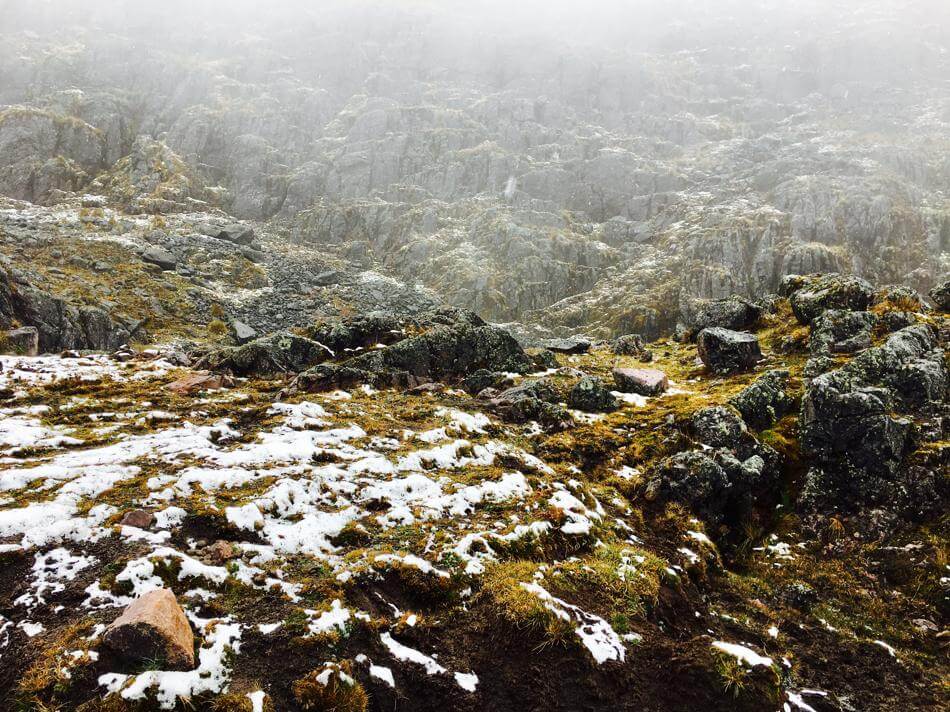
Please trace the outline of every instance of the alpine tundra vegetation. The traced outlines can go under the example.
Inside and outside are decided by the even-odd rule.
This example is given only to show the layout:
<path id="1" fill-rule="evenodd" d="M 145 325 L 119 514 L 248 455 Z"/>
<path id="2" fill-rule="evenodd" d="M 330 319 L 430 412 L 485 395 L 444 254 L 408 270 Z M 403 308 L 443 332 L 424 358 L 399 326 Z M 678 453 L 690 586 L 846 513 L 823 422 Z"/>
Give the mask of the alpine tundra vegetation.
<path id="1" fill-rule="evenodd" d="M 944 0 L 518 0 L 188 0 L 0 0 L 0 709 L 15 712 L 684 711 L 846 712 L 950 709 L 950 5 Z"/>

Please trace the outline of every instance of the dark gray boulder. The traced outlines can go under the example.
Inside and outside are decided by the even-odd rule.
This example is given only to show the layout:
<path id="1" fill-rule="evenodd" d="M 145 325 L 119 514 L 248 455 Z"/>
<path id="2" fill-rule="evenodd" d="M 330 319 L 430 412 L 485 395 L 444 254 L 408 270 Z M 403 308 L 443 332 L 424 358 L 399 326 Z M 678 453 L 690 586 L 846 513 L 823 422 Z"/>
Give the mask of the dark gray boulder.
<path id="1" fill-rule="evenodd" d="M 923 414 L 930 405 L 944 403 L 947 397 L 948 377 L 943 350 L 939 348 L 931 328 L 920 323 L 892 334 L 883 345 L 866 350 L 841 368 L 819 375 L 810 382 L 803 398 L 800 416 L 800 437 L 802 452 L 811 462 L 802 497 L 807 506 L 823 509 L 855 510 L 877 504 L 919 508 L 919 502 L 899 503 L 903 495 L 910 490 L 905 479 L 912 470 L 904 466 L 904 460 L 915 444 L 915 418 Z"/>
<path id="2" fill-rule="evenodd" d="M 699 356 L 708 369 L 716 373 L 724 374 L 750 370 L 763 358 L 758 339 L 754 334 L 735 331 L 719 327 L 712 327 L 701 331 L 697 338 L 697 348 Z"/>
<path id="3" fill-rule="evenodd" d="M 75 306 L 36 287 L 22 274 L 12 270 L 8 272 L 0 268 L 0 329 L 10 329 L 17 325 L 36 327 L 40 352 L 57 352 L 67 350 L 91 350 L 110 351 L 138 336 L 144 336 L 143 324 L 129 322 L 95 306 Z"/>
<path id="4" fill-rule="evenodd" d="M 286 373 L 297 373 L 332 358 L 332 353 L 324 346 L 310 339 L 288 332 L 279 332 L 239 346 L 219 348 L 199 358 L 195 367 L 215 371 L 228 371 L 238 376 L 268 376 Z"/>
<path id="5" fill-rule="evenodd" d="M 585 376 L 573 386 L 569 394 L 567 402 L 570 407 L 579 410 L 589 412 L 607 412 L 615 410 L 617 406 L 616 399 L 605 386 L 601 379 L 591 376 Z"/>
<path id="6" fill-rule="evenodd" d="M 174 270 L 178 263 L 177 257 L 172 253 L 166 249 L 159 246 L 151 246 L 142 253 L 141 258 L 145 263 L 153 264 L 166 271 Z"/>
<path id="7" fill-rule="evenodd" d="M 4 332 L 0 332 L 0 354 L 8 354 L 26 356 L 36 356 L 39 352 L 39 331 L 34 327 L 23 327 Z"/>
<path id="8" fill-rule="evenodd" d="M 230 329 L 232 337 L 238 345 L 242 345 L 254 340 L 258 337 L 256 330 L 242 322 L 238 320 L 232 320 L 230 323 Z"/>
<path id="9" fill-rule="evenodd" d="M 491 407 L 501 418 L 512 422 L 521 423 L 536 421 L 548 428 L 556 428 L 565 427 L 573 421 L 570 415 L 559 403 L 560 395 L 557 389 L 548 381 L 544 379 L 526 381 L 497 395 L 490 400 Z"/>
<path id="10" fill-rule="evenodd" d="M 255 233 L 252 227 L 238 223 L 232 223 L 216 230 L 212 236 L 240 245 L 247 246 L 254 242 L 255 237 Z"/>
<path id="11" fill-rule="evenodd" d="M 540 346 L 548 350 L 556 353 L 571 354 L 578 354 L 587 353 L 591 347 L 591 341 L 585 338 L 575 336 L 566 338 L 554 339 L 545 339 L 540 342 Z"/>
<path id="12" fill-rule="evenodd" d="M 929 295 L 938 309 L 944 312 L 950 312 L 950 278 L 930 289 Z"/>
<path id="13" fill-rule="evenodd" d="M 362 352 L 337 364 L 327 364 L 311 373 L 301 373 L 297 380 L 297 387 L 306 390 L 322 390 L 342 385 L 342 381 L 361 380 L 383 386 L 411 387 L 427 382 L 458 383 L 461 379 L 482 369 L 492 372 L 528 373 L 534 366 L 532 360 L 513 337 L 505 330 L 485 324 L 476 314 L 455 310 L 441 310 L 427 315 L 416 327 L 428 329 L 415 337 L 403 338 L 389 346 Z M 337 354 L 338 359 L 346 354 Z"/>
<path id="14" fill-rule="evenodd" d="M 728 401 L 741 414 L 743 419 L 749 426 L 761 430 L 767 428 L 795 408 L 795 400 L 788 395 L 790 373 L 786 370 L 772 370 L 767 372 Z"/>
<path id="15" fill-rule="evenodd" d="M 779 291 L 788 297 L 792 310 L 797 320 L 803 325 L 807 325 L 828 309 L 863 311 L 867 309 L 870 304 L 874 291 L 868 282 L 860 278 L 833 273 L 824 275 L 790 275 L 784 279 Z"/>
<path id="16" fill-rule="evenodd" d="M 877 321 L 876 315 L 866 311 L 849 311 L 829 308 L 812 321 L 809 342 L 810 353 L 814 356 L 842 353 L 854 353 L 871 347 L 871 332 Z"/>
<path id="17" fill-rule="evenodd" d="M 406 332 L 402 323 L 392 314 L 375 312 L 347 319 L 326 322 L 314 325 L 307 329 L 308 337 L 326 346 L 338 357 L 345 357 L 347 353 L 379 345 L 389 345 L 406 338 Z"/>
<path id="18" fill-rule="evenodd" d="M 705 301 L 699 306 L 689 324 L 693 333 L 696 334 L 704 329 L 712 327 L 719 327 L 737 331 L 743 331 L 751 329 L 761 318 L 763 311 L 761 307 L 744 298 L 737 296 L 732 296 L 727 298 Z"/>

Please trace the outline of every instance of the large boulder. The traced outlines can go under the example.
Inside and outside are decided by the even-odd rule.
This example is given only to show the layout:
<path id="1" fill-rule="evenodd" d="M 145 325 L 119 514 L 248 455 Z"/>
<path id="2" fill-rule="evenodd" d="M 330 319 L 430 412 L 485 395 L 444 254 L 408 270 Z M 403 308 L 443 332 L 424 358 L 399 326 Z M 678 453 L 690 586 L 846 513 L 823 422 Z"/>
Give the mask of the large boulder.
<path id="1" fill-rule="evenodd" d="M 589 412 L 607 412 L 615 410 L 617 406 L 616 399 L 605 386 L 601 379 L 591 376 L 584 376 L 572 389 L 568 396 L 568 405 L 578 410 Z"/>
<path id="2" fill-rule="evenodd" d="M 763 358 L 758 339 L 753 333 L 735 331 L 719 327 L 713 327 L 702 330 L 697 337 L 697 348 L 699 356 L 708 369 L 716 373 L 731 373 L 750 370 Z"/>
<path id="3" fill-rule="evenodd" d="M 16 325 L 36 327 L 40 352 L 57 352 L 65 350 L 90 350 L 111 351 L 128 342 L 136 335 L 143 336 L 142 323 L 129 323 L 99 307 L 91 306 L 75 306 L 36 287 L 22 274 L 11 270 L 7 272 L 0 266 L 0 329 L 10 329 Z"/>
<path id="4" fill-rule="evenodd" d="M 388 345 L 406 338 L 406 332 L 402 323 L 394 315 L 383 313 L 371 313 L 347 319 L 325 322 L 311 326 L 307 331 L 308 337 L 324 345 L 336 354 L 341 356 L 349 352 L 380 345 Z"/>
<path id="5" fill-rule="evenodd" d="M 560 395 L 556 388 L 548 381 L 544 379 L 528 380 L 493 397 L 490 401 L 491 408 L 504 419 L 513 422 L 520 423 L 535 421 L 549 428 L 563 427 L 571 423 L 572 417 L 558 403 Z"/>
<path id="6" fill-rule="evenodd" d="M 950 312 L 950 278 L 937 285 L 930 290 L 929 295 L 938 309 L 944 312 Z"/>
<path id="7" fill-rule="evenodd" d="M 739 296 L 732 296 L 727 298 L 705 301 L 698 308 L 690 321 L 690 327 L 694 334 L 711 327 L 719 327 L 739 331 L 744 331 L 753 328 L 761 317 L 763 311 L 761 307 Z"/>
<path id="8" fill-rule="evenodd" d="M 612 374 L 616 385 L 619 391 L 647 396 L 658 396 L 667 390 L 669 386 L 668 378 L 664 372 L 656 369 L 630 368 L 614 368 Z"/>
<path id="9" fill-rule="evenodd" d="M 636 333 L 619 336 L 610 343 L 611 352 L 617 355 L 636 356 L 640 356 L 644 354 L 646 350 L 645 342 L 642 336 Z"/>
<path id="10" fill-rule="evenodd" d="M 806 276 L 792 275 L 784 279 L 780 289 L 783 294 L 789 297 L 790 304 L 797 321 L 806 326 L 828 309 L 863 311 L 868 308 L 874 292 L 873 287 L 866 281 L 860 278 L 832 273 L 825 275 L 810 275 Z"/>
<path id="11" fill-rule="evenodd" d="M 772 370 L 767 372 L 728 401 L 741 414 L 744 421 L 751 427 L 761 430 L 769 427 L 793 409 L 796 401 L 788 395 L 790 373 L 786 370 Z"/>
<path id="12" fill-rule="evenodd" d="M 165 271 L 172 270 L 176 268 L 178 261 L 177 257 L 167 249 L 159 246 L 151 246 L 142 253 L 141 258 L 144 262 L 154 265 Z"/>
<path id="13" fill-rule="evenodd" d="M 573 336 L 573 337 L 553 339 L 546 339 L 541 341 L 540 346 L 552 352 L 566 354 L 578 354 L 587 353 L 591 347 L 591 341 L 582 337 Z"/>
<path id="14" fill-rule="evenodd" d="M 883 345 L 866 350 L 841 368 L 819 375 L 810 382 L 803 398 L 800 415 L 801 449 L 812 465 L 806 478 L 803 500 L 813 507 L 853 510 L 877 504 L 903 506 L 899 502 L 912 489 L 905 480 L 911 470 L 904 466 L 905 458 L 914 446 L 915 420 L 932 404 L 943 403 L 947 398 L 948 376 L 943 350 L 939 348 L 931 328 L 922 324 L 908 327 L 891 335 Z M 919 503 L 913 502 L 906 505 L 917 509 Z"/>
<path id="15" fill-rule="evenodd" d="M 0 353 L 27 356 L 36 356 L 39 352 L 39 331 L 34 327 L 25 327 L 17 329 L 11 330 L 5 332 L 0 332 Z"/>
<path id="16" fill-rule="evenodd" d="M 313 391 L 345 386 L 358 382 L 367 382 L 382 386 L 411 387 L 431 381 L 454 383 L 477 371 L 528 373 L 535 367 L 532 360 L 513 337 L 503 329 L 487 325 L 474 314 L 464 312 L 460 314 L 443 314 L 428 318 L 424 326 L 430 327 L 425 332 L 399 341 L 389 346 L 364 352 L 335 364 L 323 364 L 300 374 L 295 385 L 299 389 Z"/>
<path id="17" fill-rule="evenodd" d="M 197 363 L 197 367 L 214 371 L 228 371 L 238 376 L 267 376 L 285 373 L 297 373 L 332 358 L 334 354 L 330 349 L 317 342 L 290 332 L 279 332 L 239 346 L 219 348 L 201 357 Z"/>
<path id="18" fill-rule="evenodd" d="M 195 667 L 194 644 L 194 635 L 183 610 L 170 590 L 162 588 L 146 593 L 131 603 L 117 620 L 112 623 L 103 634 L 103 643 L 115 654 L 125 661 L 135 663 L 146 661 L 157 662 L 162 670 L 191 670 Z"/>
<path id="19" fill-rule="evenodd" d="M 869 311 L 852 311 L 829 308 L 812 321 L 809 342 L 809 349 L 813 357 L 838 353 L 854 353 L 870 347 L 872 330 L 877 321 L 877 317 Z"/>

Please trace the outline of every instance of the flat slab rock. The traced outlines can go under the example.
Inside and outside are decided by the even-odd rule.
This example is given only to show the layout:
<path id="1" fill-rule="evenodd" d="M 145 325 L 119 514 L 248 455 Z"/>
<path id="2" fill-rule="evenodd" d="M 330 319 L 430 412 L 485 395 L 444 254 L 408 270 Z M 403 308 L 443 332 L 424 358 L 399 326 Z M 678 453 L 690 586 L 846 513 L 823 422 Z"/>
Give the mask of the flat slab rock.
<path id="1" fill-rule="evenodd" d="M 636 368 L 615 368 L 612 373 L 618 389 L 623 392 L 634 393 L 646 396 L 656 396 L 666 391 L 669 386 L 668 377 L 664 372 L 656 369 Z"/>
<path id="2" fill-rule="evenodd" d="M 104 645 L 128 662 L 161 661 L 161 669 L 178 670 L 190 670 L 195 667 L 194 636 L 188 621 L 174 594 L 169 589 L 159 589 L 145 594 L 131 603 L 117 620 L 106 629 L 103 639 Z"/>

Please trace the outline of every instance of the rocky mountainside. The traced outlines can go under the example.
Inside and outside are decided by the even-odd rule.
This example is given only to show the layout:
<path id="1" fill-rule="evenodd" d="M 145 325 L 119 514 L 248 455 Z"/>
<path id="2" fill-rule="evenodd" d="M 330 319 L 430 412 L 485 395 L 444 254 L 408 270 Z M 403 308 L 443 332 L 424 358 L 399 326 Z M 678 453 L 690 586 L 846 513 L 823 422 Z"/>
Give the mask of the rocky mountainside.
<path id="1" fill-rule="evenodd" d="M 931 311 L 907 288 L 874 289 L 860 278 L 814 275 L 787 279 L 766 307 L 731 298 L 710 304 L 697 334 L 649 343 L 636 334 L 598 345 L 576 338 L 525 351 L 509 333 L 468 312 L 444 306 L 401 318 L 382 312 L 325 320 L 234 345 L 225 341 L 102 354 L 0 357 L 0 595 L 0 686 L 15 709 L 30 710 L 426 710 L 869 710 L 946 708 L 948 600 L 948 285 L 933 294 L 943 311 Z"/>
<path id="2" fill-rule="evenodd" d="M 823 3 L 723 2 L 634 3 L 612 14 L 544 11 L 530 1 L 495 24 L 461 2 L 439 12 L 423 3 L 318 3 L 306 11 L 291 3 L 262 17 L 238 2 L 219 13 L 177 1 L 152 10 L 126 5 L 38 1 L 6 4 L 0 56 L 0 194 L 38 204 L 57 205 L 74 193 L 100 195 L 110 207 L 145 215 L 203 211 L 213 205 L 240 219 L 271 222 L 293 242 L 432 290 L 443 300 L 494 321 L 525 321 L 560 332 L 585 331 L 600 338 L 636 330 L 656 336 L 692 315 L 698 300 L 773 292 L 785 274 L 846 270 L 880 283 L 903 282 L 925 293 L 946 273 L 950 230 L 948 135 L 950 128 L 950 8 L 936 0 Z M 550 32 L 565 21 L 573 32 Z"/>
<path id="3" fill-rule="evenodd" d="M 742 0 L 599 3 L 379 0 L 261 3 L 0 0 L 0 707 L 21 712 L 507 710 L 855 712 L 950 707 L 950 361 L 950 6 L 938 0 L 751 1 Z"/>

